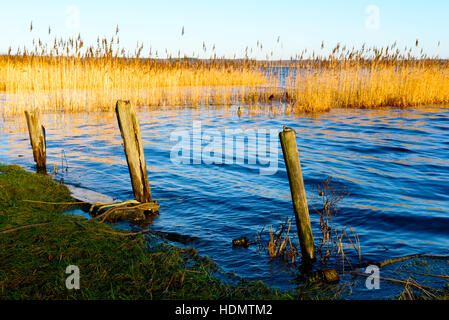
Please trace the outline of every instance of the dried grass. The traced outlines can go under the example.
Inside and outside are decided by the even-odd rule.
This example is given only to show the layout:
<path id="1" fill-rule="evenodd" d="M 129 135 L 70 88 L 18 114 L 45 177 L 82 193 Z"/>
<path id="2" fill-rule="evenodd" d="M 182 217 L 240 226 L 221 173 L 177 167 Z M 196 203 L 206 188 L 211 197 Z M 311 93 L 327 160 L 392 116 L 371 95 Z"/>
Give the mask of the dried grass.
<path id="1" fill-rule="evenodd" d="M 226 59 L 213 53 L 209 59 L 198 59 L 168 55 L 163 59 L 150 49 L 149 58 L 143 58 L 143 46 L 139 45 L 132 54 L 121 48 L 117 29 L 116 35 L 109 39 L 97 39 L 96 45 L 86 47 L 80 36 L 66 40 L 55 38 L 53 42 L 45 44 L 40 40 L 34 41 L 31 49 L 21 48 L 0 57 L 0 92 L 7 95 L 1 112 L 9 114 L 21 113 L 26 109 L 77 112 L 111 110 L 118 99 L 131 100 L 136 106 L 199 106 L 245 104 L 253 106 L 251 111 L 264 110 L 274 101 L 280 101 L 286 104 L 283 112 L 313 112 L 329 110 L 333 108 L 366 108 L 399 107 L 426 105 L 449 105 L 449 61 L 425 55 L 419 47 L 398 49 L 396 44 L 382 48 L 371 48 L 351 49 L 337 45 L 328 56 L 314 54 L 292 57 L 290 62 L 267 60 L 260 62 L 247 56 L 243 59 Z M 286 75 L 281 67 L 289 67 Z M 286 81 L 280 86 L 280 78 Z"/>

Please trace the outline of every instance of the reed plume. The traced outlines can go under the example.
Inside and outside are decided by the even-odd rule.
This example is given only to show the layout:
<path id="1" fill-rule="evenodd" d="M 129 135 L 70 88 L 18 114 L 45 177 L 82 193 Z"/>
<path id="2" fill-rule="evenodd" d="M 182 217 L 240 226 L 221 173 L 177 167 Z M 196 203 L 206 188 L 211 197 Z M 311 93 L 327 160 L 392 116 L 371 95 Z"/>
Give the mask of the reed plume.
<path id="1" fill-rule="evenodd" d="M 112 38 L 97 39 L 96 45 L 86 46 L 80 36 L 66 40 L 56 38 L 50 43 L 35 40 L 31 49 L 24 47 L 0 56 L 0 94 L 5 92 L 5 100 L 0 105 L 3 113 L 21 113 L 26 109 L 37 108 L 44 111 L 82 112 L 111 110 L 118 99 L 131 100 L 136 106 L 175 106 L 246 105 L 250 111 L 265 109 L 267 105 L 280 102 L 287 107 L 286 112 L 309 112 L 326 111 L 332 108 L 365 108 L 402 107 L 426 105 L 449 105 L 449 62 L 435 57 L 428 57 L 417 47 L 400 50 L 394 44 L 384 48 L 374 48 L 349 49 L 338 44 L 327 57 L 314 54 L 305 57 L 306 51 L 288 61 L 275 61 L 267 59 L 262 61 L 248 57 L 252 50 L 247 47 L 245 59 L 228 59 L 217 57 L 215 52 L 207 59 L 181 57 L 173 58 L 167 53 L 164 59 L 159 58 L 158 51 L 151 48 L 147 58 L 143 58 L 143 45 L 139 44 L 133 52 L 128 52 L 120 46 L 118 25 Z M 258 42 L 258 50 L 263 51 L 263 45 Z M 208 51 L 207 46 L 203 42 L 203 52 Z"/>

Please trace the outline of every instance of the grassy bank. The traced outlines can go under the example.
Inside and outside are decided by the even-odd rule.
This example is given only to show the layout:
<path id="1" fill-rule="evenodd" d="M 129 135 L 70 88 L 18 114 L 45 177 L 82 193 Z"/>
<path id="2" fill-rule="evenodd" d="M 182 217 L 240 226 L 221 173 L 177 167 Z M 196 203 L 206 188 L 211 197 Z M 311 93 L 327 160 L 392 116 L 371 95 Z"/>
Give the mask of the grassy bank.
<path id="1" fill-rule="evenodd" d="M 195 249 L 183 249 L 155 242 L 143 235 L 127 236 L 121 235 L 109 225 L 87 220 L 82 217 L 61 214 L 70 205 L 51 205 L 42 203 L 22 201 L 27 200 L 47 202 L 72 202 L 68 188 L 55 182 L 49 177 L 26 172 L 21 167 L 0 165 L 0 299 L 224 299 L 285 299 L 293 297 L 289 294 L 270 289 L 261 282 L 251 282 L 240 280 L 238 285 L 229 285 L 212 276 L 217 267 L 212 260 L 198 256 Z M 65 272 L 68 265 L 77 265 L 80 270 L 80 290 L 68 290 L 64 284 L 68 276 Z"/>
<path id="2" fill-rule="evenodd" d="M 335 299 L 350 297 L 353 289 L 364 288 L 365 277 L 359 278 L 358 284 L 349 282 L 330 284 L 324 283 L 317 272 L 299 282 L 294 290 L 280 291 L 267 287 L 262 281 L 252 282 L 228 274 L 230 282 L 224 282 L 214 275 L 219 267 L 210 259 L 199 256 L 194 248 L 184 249 L 165 244 L 160 239 L 148 234 L 131 235 L 114 229 L 111 225 L 89 220 L 83 217 L 62 214 L 73 205 L 60 205 L 74 201 L 67 187 L 57 183 L 49 177 L 27 172 L 18 166 L 0 165 L 0 300 L 11 299 L 207 299 Z M 426 291 L 412 283 L 402 274 L 397 274 L 383 268 L 383 276 L 398 278 L 386 282 L 403 288 L 403 292 L 397 299 L 448 299 L 447 289 Z M 442 270 L 427 270 L 436 264 L 430 259 L 424 259 L 418 263 L 408 259 L 403 269 L 425 275 L 429 273 L 446 274 L 446 260 L 442 260 Z M 65 284 L 68 276 L 65 272 L 68 265 L 77 265 L 80 270 L 80 290 L 68 290 Z"/>

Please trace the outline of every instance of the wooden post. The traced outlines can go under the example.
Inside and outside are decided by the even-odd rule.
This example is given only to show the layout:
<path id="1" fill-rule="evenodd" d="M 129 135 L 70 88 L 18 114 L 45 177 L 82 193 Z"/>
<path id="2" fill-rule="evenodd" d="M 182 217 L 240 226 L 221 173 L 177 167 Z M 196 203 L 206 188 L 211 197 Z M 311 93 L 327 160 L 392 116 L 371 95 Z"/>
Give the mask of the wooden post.
<path id="1" fill-rule="evenodd" d="M 283 131 L 279 135 L 283 153 L 289 181 L 297 228 L 302 255 L 305 261 L 315 261 L 315 256 L 314 241 L 310 221 L 306 195 L 304 185 L 296 140 L 296 133 L 292 128 L 284 127 Z"/>
<path id="2" fill-rule="evenodd" d="M 31 113 L 25 110 L 25 113 L 29 134 L 31 144 L 33 152 L 34 161 L 36 162 L 37 166 L 37 172 L 43 174 L 47 174 L 46 161 L 46 144 L 45 127 L 41 124 L 40 117 L 38 111 Z"/>
<path id="3" fill-rule="evenodd" d="M 116 113 L 119 126 L 124 144 L 124 148 L 126 156 L 134 194 L 136 200 L 142 203 L 152 202 L 151 192 L 148 179 L 146 165 L 141 137 L 140 129 L 135 110 L 129 101 L 118 100 L 116 106 Z"/>

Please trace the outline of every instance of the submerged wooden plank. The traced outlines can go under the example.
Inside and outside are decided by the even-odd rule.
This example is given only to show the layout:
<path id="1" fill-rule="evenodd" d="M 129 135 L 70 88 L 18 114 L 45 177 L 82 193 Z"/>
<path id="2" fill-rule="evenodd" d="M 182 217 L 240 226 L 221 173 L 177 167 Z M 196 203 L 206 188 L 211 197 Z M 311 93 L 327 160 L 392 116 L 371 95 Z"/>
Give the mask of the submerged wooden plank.
<path id="1" fill-rule="evenodd" d="M 111 203 L 115 201 L 113 200 L 116 200 L 109 196 L 90 190 L 84 188 L 76 187 L 71 185 L 67 185 L 67 186 L 71 192 L 71 196 L 76 199 L 84 202 L 92 204 L 95 203 Z"/>

